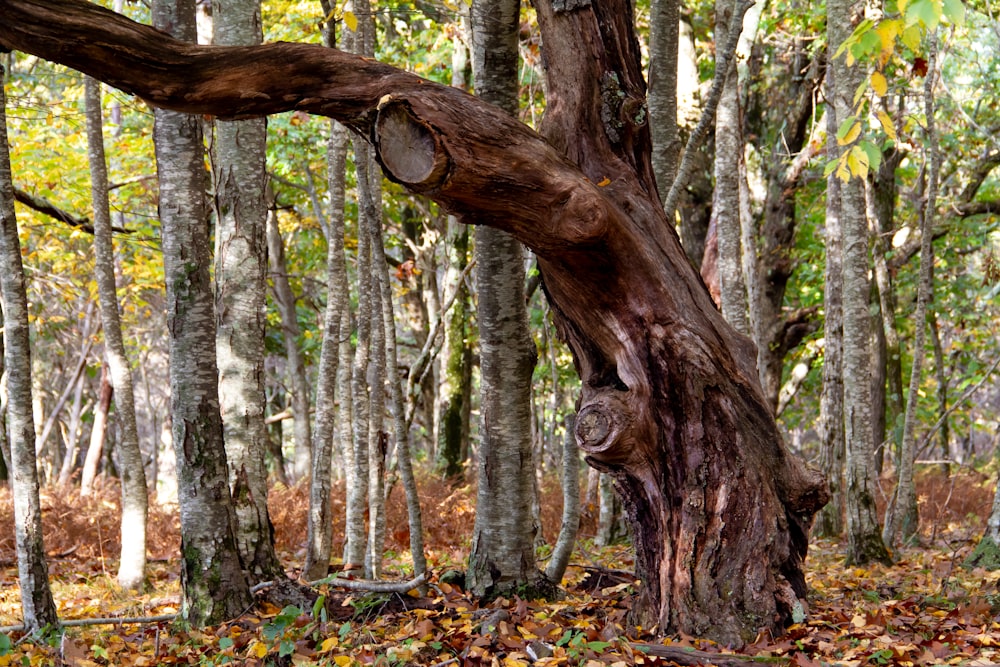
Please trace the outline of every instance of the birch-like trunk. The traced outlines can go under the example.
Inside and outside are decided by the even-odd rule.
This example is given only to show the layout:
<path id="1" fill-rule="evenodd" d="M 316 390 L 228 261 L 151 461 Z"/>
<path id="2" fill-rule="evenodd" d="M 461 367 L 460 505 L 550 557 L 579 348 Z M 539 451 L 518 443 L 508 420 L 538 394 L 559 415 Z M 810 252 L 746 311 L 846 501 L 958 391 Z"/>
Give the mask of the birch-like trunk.
<path id="1" fill-rule="evenodd" d="M 301 350 L 298 343 L 300 332 L 297 317 L 296 297 L 291 287 L 288 277 L 284 243 L 278 224 L 276 211 L 268 210 L 266 224 L 268 255 L 275 304 L 280 315 L 287 368 L 287 376 L 293 414 L 294 448 L 292 479 L 297 480 L 308 474 L 312 463 L 311 459 L 312 441 L 310 413 L 310 387 Z"/>
<path id="2" fill-rule="evenodd" d="M 58 624 L 58 618 L 48 579 L 48 570 L 43 540 L 38 476 L 35 453 L 35 435 L 32 404 L 31 357 L 28 310 L 24 271 L 14 207 L 14 195 L 6 124 L 5 70 L 0 64 L 0 300 L 3 316 L 3 349 L 6 374 L 7 415 L 10 435 L 11 475 L 13 495 L 15 542 L 24 626 L 31 631 Z"/>
<path id="3" fill-rule="evenodd" d="M 316 382 L 315 427 L 313 432 L 309 507 L 307 525 L 306 558 L 303 573 L 307 579 L 314 580 L 327 575 L 332 554 L 332 507 L 330 495 L 334 439 L 339 438 L 343 455 L 343 468 L 350 470 L 353 466 L 353 449 L 350 431 L 351 419 L 350 354 L 350 292 L 348 284 L 344 239 L 345 172 L 348 141 L 346 128 L 335 121 L 330 121 L 327 155 L 328 188 L 330 204 L 327 227 L 327 300 L 319 365 Z M 325 46 L 334 47 L 336 43 L 335 24 L 331 21 L 324 25 Z M 325 15 L 332 16 L 333 6 L 325 0 L 321 4 Z M 340 402 L 339 415 L 336 405 L 338 397 Z"/>
<path id="4" fill-rule="evenodd" d="M 580 519 L 579 472 L 580 468 L 579 453 L 575 437 L 575 414 L 569 414 L 565 420 L 566 433 L 563 440 L 561 478 L 563 495 L 563 508 L 560 532 L 545 572 L 546 577 L 554 584 L 560 585 L 575 545 Z"/>
<path id="5" fill-rule="evenodd" d="M 251 602 L 248 583 L 242 570 L 234 531 L 235 517 L 230 494 L 218 390 L 215 339 L 215 310 L 209 271 L 209 236 L 203 137 L 200 117 L 171 111 L 154 111 L 154 136 L 160 197 L 160 215 L 166 289 L 166 307 L 169 333 L 172 436 L 176 459 L 181 526 L 183 617 L 196 626 L 211 625 L 243 613 Z M 154 0 L 153 25 L 189 42 L 196 38 L 194 0 Z"/>
<path id="6" fill-rule="evenodd" d="M 262 118 L 237 121 L 215 121 L 213 168 L 216 216 L 215 301 L 217 322 L 216 347 L 219 369 L 219 394 L 230 483 L 236 519 L 236 538 L 241 561 L 253 583 L 283 576 L 284 572 L 274 550 L 274 536 L 267 505 L 267 489 L 264 369 L 265 309 L 267 258 L 266 227 L 267 212 L 265 159 L 266 121 Z M 260 0 L 231 0 L 213 3 L 214 43 L 222 45 L 260 44 L 261 38 Z"/>
<path id="7" fill-rule="evenodd" d="M 121 554 L 117 579 L 123 590 L 139 590 L 143 587 L 146 567 L 146 534 L 148 495 L 142 454 L 139 443 L 131 367 L 124 344 L 118 304 L 108 187 L 108 177 L 103 139 L 103 124 L 100 81 L 85 76 L 86 118 L 92 189 L 94 230 L 95 271 L 109 373 L 115 396 L 115 410 L 121 430 L 118 446 L 118 466 L 121 483 L 122 511 L 120 534 Z"/>
<path id="8" fill-rule="evenodd" d="M 743 150 L 742 126 L 738 90 L 738 80 L 735 67 L 730 67 L 716 113 L 715 130 L 716 156 L 714 165 L 715 185 L 712 216 L 715 216 L 718 242 L 718 266 L 721 311 L 728 322 L 741 334 L 750 335 L 748 312 L 747 285 L 744 281 L 740 195 L 740 166 Z M 715 40 L 717 44 L 725 44 L 728 39 L 736 3 L 732 0 L 716 0 Z"/>
<path id="9" fill-rule="evenodd" d="M 494 228 L 476 227 L 475 250 L 480 338 L 482 439 L 479 449 L 477 506 L 467 579 L 470 591 L 480 596 L 506 595 L 523 586 L 539 585 L 543 582 L 535 564 L 532 510 L 531 378 L 537 354 L 528 326 L 523 290 L 525 277 L 523 248 L 517 240 Z M 471 9 L 473 69 L 476 95 L 514 115 L 518 105 L 517 65 L 518 59 L 517 41 L 520 0 L 474 0 Z"/>
<path id="10" fill-rule="evenodd" d="M 827 196 L 824 239 L 825 245 L 824 290 L 824 338 L 822 382 L 818 428 L 820 440 L 820 466 L 829 484 L 830 500 L 818 513 L 815 528 L 816 535 L 838 538 L 843 535 L 845 502 L 844 495 L 845 468 L 843 344 L 843 283 L 840 197 L 841 181 L 832 173 L 827 180 Z M 836 149 L 836 126 L 834 114 L 828 110 L 828 149 L 832 155 Z M 832 77 L 826 84 L 832 88 Z"/>
<path id="11" fill-rule="evenodd" d="M 862 181 L 855 176 L 840 186 L 839 206 L 843 259 L 843 364 L 845 463 L 846 469 L 845 496 L 848 562 L 862 564 L 873 561 L 890 562 L 891 558 L 883 542 L 875 504 L 876 482 L 871 406 L 871 337 L 868 229 Z M 859 68 L 848 66 L 843 55 L 834 59 L 832 55 L 849 35 L 863 14 L 864 3 L 857 0 L 831 0 L 827 5 L 828 48 L 834 77 L 832 108 L 837 126 L 854 113 L 853 96 L 863 74 Z"/>
<path id="12" fill-rule="evenodd" d="M 906 544 L 918 538 L 919 518 L 914 478 L 914 460 L 916 453 L 917 404 L 919 400 L 927 330 L 927 309 L 933 298 L 933 229 L 936 216 L 937 196 L 941 162 L 934 117 L 936 109 L 934 91 L 937 68 L 937 34 L 933 31 L 929 37 L 928 68 L 924 83 L 925 145 L 928 154 L 927 165 L 928 183 L 920 219 L 920 265 L 916 307 L 913 315 L 915 332 L 913 346 L 911 371 L 898 461 L 897 486 L 887 509 L 882 539 L 891 547 L 895 542 L 898 534 Z"/>

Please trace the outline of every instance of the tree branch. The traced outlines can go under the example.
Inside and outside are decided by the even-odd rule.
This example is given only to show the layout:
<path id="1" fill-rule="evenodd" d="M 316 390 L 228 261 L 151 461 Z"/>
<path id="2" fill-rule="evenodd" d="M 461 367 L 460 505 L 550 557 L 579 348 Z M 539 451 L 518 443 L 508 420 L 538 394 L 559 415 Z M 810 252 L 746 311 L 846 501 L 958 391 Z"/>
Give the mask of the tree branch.
<path id="1" fill-rule="evenodd" d="M 40 213 L 90 234 L 94 234 L 94 228 L 89 218 L 77 216 L 59 207 L 43 198 L 32 195 L 25 191 L 15 187 L 14 194 L 16 201 Z M 119 227 L 111 227 L 114 232 L 130 234 L 134 231 Z"/>

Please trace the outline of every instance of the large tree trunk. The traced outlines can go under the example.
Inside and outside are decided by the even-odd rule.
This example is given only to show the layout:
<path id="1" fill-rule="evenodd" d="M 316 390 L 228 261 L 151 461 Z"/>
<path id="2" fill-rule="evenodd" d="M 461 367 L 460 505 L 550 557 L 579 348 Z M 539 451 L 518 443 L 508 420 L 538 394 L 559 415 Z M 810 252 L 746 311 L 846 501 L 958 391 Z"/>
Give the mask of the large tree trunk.
<path id="1" fill-rule="evenodd" d="M 502 111 L 450 87 L 439 86 L 373 61 L 316 46 L 284 44 L 237 48 L 199 47 L 179 43 L 78 0 L 0 0 L 0 9 L 11 19 L 0 26 L 0 43 L 70 64 L 164 106 L 239 116 L 296 108 L 335 116 L 373 141 L 386 175 L 415 191 L 427 194 L 457 216 L 509 232 L 536 252 L 555 318 L 574 355 L 583 386 L 575 437 L 590 462 L 613 474 L 631 520 L 642 592 L 636 606 L 637 621 L 662 633 L 681 631 L 733 644 L 751 640 L 761 628 L 778 631 L 804 611 L 806 589 L 802 567 L 812 515 L 828 498 L 824 480 L 786 450 L 758 381 L 753 346 L 724 322 L 682 249 L 657 197 L 649 159 L 649 135 L 639 54 L 627 2 L 600 0 L 573 9 L 537 2 L 549 69 L 547 142 Z"/>
<path id="2" fill-rule="evenodd" d="M 537 354 L 528 326 L 524 295 L 524 251 L 519 241 L 502 231 L 488 227 L 476 228 L 475 246 L 481 374 L 481 440 L 478 455 L 478 483 L 476 513 L 468 571 L 469 589 L 478 596 L 510 595 L 519 588 L 543 583 L 534 558 L 535 536 L 532 511 L 533 471 L 531 431 L 531 380 Z M 473 71 L 477 95 L 514 115 L 518 105 L 517 65 L 520 0 L 474 0 L 471 7 Z"/>
<path id="3" fill-rule="evenodd" d="M 265 306 L 267 258 L 266 223 L 267 218 L 265 157 L 266 121 L 260 118 L 237 121 L 217 121 L 215 128 L 213 171 L 217 220 L 216 239 L 215 294 L 217 323 L 216 346 L 219 368 L 219 394 L 231 489 L 236 519 L 236 538 L 242 564 L 253 583 L 272 579 L 285 574 L 274 550 L 274 536 L 267 505 L 267 488 L 264 371 Z M 221 45 L 258 44 L 261 40 L 260 0 L 241 0 L 217 3 L 213 14 L 214 42 Z"/>
<path id="4" fill-rule="evenodd" d="M 36 466 L 35 435 L 32 407 L 32 388 L 28 309 L 23 266 L 14 207 L 14 198 L 6 124 L 4 85 L 4 68 L 0 65 L 0 301 L 2 308 L 4 366 L 8 373 L 6 386 L 10 441 L 11 470 L 15 521 L 15 542 L 24 626 L 31 631 L 58 624 L 58 618 L 48 579 L 48 568 L 44 549 L 38 475 Z M 0 430 L 6 427 L 0 422 Z"/>
<path id="5" fill-rule="evenodd" d="M 213 624 L 240 614 L 251 602 L 249 587 L 242 570 L 234 531 L 235 519 L 230 493 L 219 399 L 215 331 L 216 323 L 210 274 L 208 211 L 205 194 L 206 178 L 201 118 L 172 111 L 155 110 L 154 135 L 158 179 L 169 338 L 172 441 L 176 457 L 181 526 L 183 617 L 196 626 Z M 194 0 L 160 0 L 153 3 L 153 24 L 189 41 L 196 38 Z"/>
<path id="6" fill-rule="evenodd" d="M 148 495 L 142 454 L 139 443 L 131 369 L 124 343 L 118 305 L 108 188 L 108 178 L 103 138 L 103 124 L 100 83 L 88 76 L 85 83 L 86 114 L 93 201 L 94 227 L 95 269 L 109 372 L 116 399 L 116 413 L 121 429 L 118 466 L 121 479 L 122 510 L 120 531 L 121 553 L 117 581 L 123 589 L 139 590 L 144 585 L 146 562 L 146 534 Z"/>

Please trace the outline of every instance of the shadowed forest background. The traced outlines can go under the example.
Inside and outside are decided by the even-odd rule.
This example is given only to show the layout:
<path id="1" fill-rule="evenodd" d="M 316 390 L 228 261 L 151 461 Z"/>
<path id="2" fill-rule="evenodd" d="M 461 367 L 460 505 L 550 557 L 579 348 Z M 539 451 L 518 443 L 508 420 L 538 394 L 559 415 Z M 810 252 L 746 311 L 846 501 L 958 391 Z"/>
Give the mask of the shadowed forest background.
<path id="1" fill-rule="evenodd" d="M 19 628 L 10 435 L 2 439 L 1 529 L 0 666 L 20 659 L 68 664 L 454 664 L 693 664 L 649 647 L 675 645 L 715 654 L 730 649 L 791 664 L 991 664 L 999 642 L 1000 495 L 996 495 L 1000 433 L 1000 236 L 996 233 L 1000 206 L 1000 18 L 987 2 L 912 0 L 836 14 L 846 4 L 691 2 L 679 7 L 674 92 L 663 98 L 662 5 L 644 0 L 633 7 L 648 95 L 653 171 L 681 243 L 726 320 L 755 344 L 761 389 L 789 449 L 828 477 L 832 500 L 817 514 L 806 569 L 809 608 L 785 630 L 736 640 L 712 627 L 702 636 L 634 627 L 627 614 L 639 589 L 627 517 L 610 476 L 584 465 L 586 431 L 573 426 L 582 386 L 534 255 L 517 244 L 502 246 L 382 176 L 367 143 L 327 118 L 299 111 L 270 115 L 249 141 L 238 122 L 195 116 L 206 150 L 193 156 L 205 236 L 194 240 L 213 283 L 215 312 L 192 326 L 217 326 L 221 412 L 238 524 L 256 512 L 257 527 L 234 538 L 250 583 L 267 582 L 283 574 L 311 581 L 341 570 L 370 579 L 406 580 L 427 570 L 434 587 L 425 595 L 324 592 L 341 607 L 273 602 L 258 590 L 241 621 L 205 613 L 215 631 L 156 624 L 74 629 L 56 646 Z M 40 58 L 17 51 L 2 54 L 12 180 L 30 326 L 31 408 L 48 567 L 60 619 L 181 612 L 181 539 L 168 314 L 162 221 L 172 203 L 156 173 L 177 149 L 154 148 L 153 109 L 141 100 Z M 263 41 L 326 43 L 483 96 L 537 130 L 545 118 L 547 66 L 534 8 L 516 10 L 514 100 L 505 99 L 473 74 L 475 7 L 447 2 L 342 3 L 266 0 L 260 6 Z M 123 593 L 121 491 L 139 466 L 122 458 L 135 440 L 149 500 L 145 591 Z M 113 381 L 116 357 L 102 318 L 94 226 L 111 228 L 122 347 L 132 379 L 134 424 L 123 423 Z M 519 545 L 531 554 L 531 574 L 477 574 L 477 550 L 503 554 L 514 533 L 490 532 L 514 504 L 527 508 Z M 259 245 L 240 257 L 243 182 L 261 182 Z M 483 489 L 493 438 L 515 445 L 501 456 L 524 464 L 501 492 Z M 248 44 L 210 2 L 198 2 L 199 40 Z M 239 366 L 241 337 L 256 317 L 264 334 L 259 367 Z M 103 136 L 107 204 L 102 215 L 93 195 L 95 125 Z M 569 597 L 548 604 L 537 599 L 538 572 L 555 573 Z M 142 23 L 155 22 L 146 2 L 101 3 Z M 247 297 L 249 256 L 266 277 L 266 290 Z M 239 156 L 254 141 L 266 160 L 262 175 Z M 729 78 L 717 75 L 717 57 L 732 47 Z M 250 377 L 261 384 L 253 401 L 236 384 Z M 599 89 L 607 99 L 628 96 L 609 79 Z M 491 365 L 522 384 L 493 384 Z M 524 410 L 490 403 L 498 397 L 522 399 Z M 317 469 L 330 470 L 326 487 L 315 484 Z M 614 189 L 616 173 L 592 184 Z M 867 418 L 844 422 L 862 404 Z M 273 539 L 273 555 L 254 549 Z"/>

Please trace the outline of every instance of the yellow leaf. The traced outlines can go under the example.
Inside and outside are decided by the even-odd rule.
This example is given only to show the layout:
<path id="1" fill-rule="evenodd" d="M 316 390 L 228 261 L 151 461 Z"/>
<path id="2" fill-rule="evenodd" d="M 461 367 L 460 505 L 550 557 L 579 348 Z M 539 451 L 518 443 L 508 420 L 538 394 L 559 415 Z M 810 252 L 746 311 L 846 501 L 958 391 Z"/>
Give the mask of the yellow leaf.
<path id="1" fill-rule="evenodd" d="M 321 644 L 317 652 L 325 653 L 330 651 L 339 646 L 339 639 L 336 635 L 325 639 Z"/>
<path id="2" fill-rule="evenodd" d="M 888 84 L 885 76 L 880 72 L 877 71 L 872 74 L 871 81 L 872 86 L 876 94 L 880 97 L 885 96 L 888 90 Z"/>
<path id="3" fill-rule="evenodd" d="M 597 184 L 600 187 L 604 187 L 610 184 L 611 182 L 609 178 L 605 177 Z"/>
<path id="4" fill-rule="evenodd" d="M 267 655 L 268 649 L 266 645 L 260 641 L 254 640 L 250 645 L 247 653 L 259 659 L 263 659 Z"/>
<path id="5" fill-rule="evenodd" d="M 897 137 L 893 121 L 887 112 L 883 110 L 879 110 L 876 114 L 877 117 L 883 130 L 889 139 L 893 141 L 897 141 Z"/>
<path id="6" fill-rule="evenodd" d="M 860 136 L 861 130 L 861 124 L 858 122 L 854 122 L 843 137 L 838 137 L 837 141 L 840 146 L 848 145 L 854 141 Z"/>
<path id="7" fill-rule="evenodd" d="M 358 27 L 358 21 L 356 15 L 351 11 L 345 11 L 343 14 L 343 19 L 345 24 L 347 28 L 353 32 L 356 32 Z"/>
<path id="8" fill-rule="evenodd" d="M 349 656 L 343 655 L 339 655 L 334 657 L 334 663 L 339 667 L 349 667 L 352 663 L 352 658 Z"/>
<path id="9" fill-rule="evenodd" d="M 847 155 L 847 162 L 852 174 L 861 178 L 866 178 L 868 173 L 870 164 L 867 154 L 860 146 L 854 146 Z"/>
<path id="10" fill-rule="evenodd" d="M 851 175 L 850 171 L 847 166 L 846 161 L 843 157 L 838 161 L 838 165 L 836 170 L 836 174 L 839 179 L 845 183 L 849 182 Z"/>

